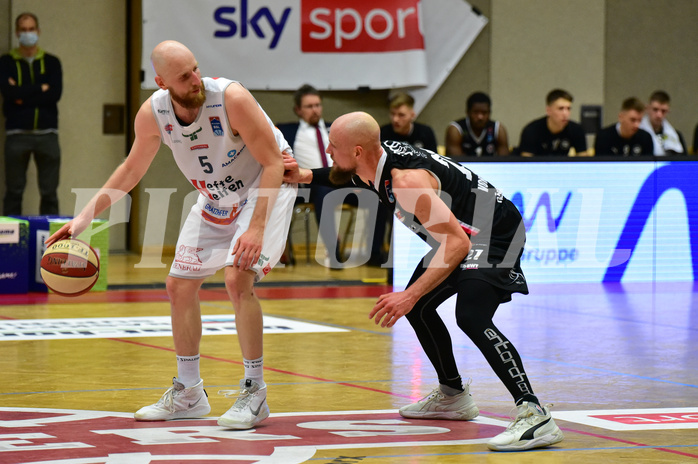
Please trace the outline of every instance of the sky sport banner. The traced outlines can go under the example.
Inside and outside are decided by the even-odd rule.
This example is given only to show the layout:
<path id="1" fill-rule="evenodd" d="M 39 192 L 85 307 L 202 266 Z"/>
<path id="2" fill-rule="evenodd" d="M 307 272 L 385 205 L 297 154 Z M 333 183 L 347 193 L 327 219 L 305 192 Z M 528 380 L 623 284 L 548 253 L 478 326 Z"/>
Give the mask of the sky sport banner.
<path id="1" fill-rule="evenodd" d="M 226 0 L 143 0 L 143 56 L 142 67 L 145 72 L 144 88 L 156 88 L 153 69 L 148 58 L 154 46 L 163 40 L 174 39 L 186 44 L 198 58 L 203 75 L 234 78 L 252 90 L 295 90 L 306 82 L 324 90 L 355 90 L 360 87 L 381 88 L 438 87 L 488 21 L 473 12 L 469 4 L 462 0 L 332 0 Z"/>

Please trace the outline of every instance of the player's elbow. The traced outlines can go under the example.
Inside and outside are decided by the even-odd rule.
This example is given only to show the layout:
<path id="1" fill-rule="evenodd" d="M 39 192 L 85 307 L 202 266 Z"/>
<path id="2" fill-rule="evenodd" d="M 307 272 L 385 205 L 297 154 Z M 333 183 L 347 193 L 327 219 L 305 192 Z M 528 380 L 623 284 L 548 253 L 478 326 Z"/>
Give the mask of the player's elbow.
<path id="1" fill-rule="evenodd" d="M 464 260 L 470 251 L 471 247 L 471 243 L 467 236 L 464 233 L 462 237 L 459 235 L 451 238 L 450 245 L 447 249 L 446 254 L 450 257 L 455 261 L 460 262 Z"/>
<path id="2" fill-rule="evenodd" d="M 471 243 L 467 236 L 463 239 L 462 238 L 459 248 L 458 256 L 460 256 L 461 257 L 461 261 L 468 255 L 471 249 Z"/>

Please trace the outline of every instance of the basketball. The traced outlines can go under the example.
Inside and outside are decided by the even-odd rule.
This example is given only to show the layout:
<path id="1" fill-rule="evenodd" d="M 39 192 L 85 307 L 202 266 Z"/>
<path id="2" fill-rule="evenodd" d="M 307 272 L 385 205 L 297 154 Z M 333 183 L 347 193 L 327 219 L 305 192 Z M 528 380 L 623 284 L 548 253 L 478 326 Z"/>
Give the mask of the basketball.
<path id="1" fill-rule="evenodd" d="M 46 250 L 41 259 L 41 275 L 44 282 L 51 291 L 64 296 L 77 296 L 86 293 L 95 285 L 99 275 L 99 259 L 93 248 L 83 241 L 75 239 L 64 239 L 54 243 Z"/>

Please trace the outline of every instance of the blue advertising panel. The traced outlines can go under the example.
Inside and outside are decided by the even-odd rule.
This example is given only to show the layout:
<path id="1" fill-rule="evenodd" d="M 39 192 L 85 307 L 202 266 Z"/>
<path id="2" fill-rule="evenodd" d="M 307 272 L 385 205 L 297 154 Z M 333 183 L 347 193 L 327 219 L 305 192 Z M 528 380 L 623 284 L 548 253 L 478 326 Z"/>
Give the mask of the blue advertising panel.
<path id="1" fill-rule="evenodd" d="M 471 163 L 466 166 L 491 183 L 516 205 L 523 217 L 528 239 L 522 257 L 522 267 L 530 283 L 583 282 L 641 282 L 698 280 L 698 163 L 690 161 L 624 161 L 612 162 L 589 161 L 585 162 L 507 162 Z M 393 243 L 394 270 L 393 281 L 396 289 L 404 288 L 414 268 L 427 250 L 427 246 L 395 220 Z"/>

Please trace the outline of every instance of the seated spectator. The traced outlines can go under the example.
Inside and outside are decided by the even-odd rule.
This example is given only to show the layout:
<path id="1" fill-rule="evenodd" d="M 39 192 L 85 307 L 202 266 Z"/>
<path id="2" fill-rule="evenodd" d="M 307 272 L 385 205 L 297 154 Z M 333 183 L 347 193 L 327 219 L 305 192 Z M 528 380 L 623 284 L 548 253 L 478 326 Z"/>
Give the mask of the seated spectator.
<path id="1" fill-rule="evenodd" d="M 322 98 L 319 91 L 311 85 L 305 84 L 294 93 L 294 111 L 299 118 L 297 122 L 278 124 L 278 127 L 293 150 L 295 158 L 300 166 L 310 169 L 325 167 L 331 167 L 333 163 L 331 158 L 325 151 L 328 144 L 328 129 L 331 123 L 326 123 L 323 118 Z M 337 268 L 342 260 L 339 251 L 337 226 L 333 213 L 324 219 L 322 215 L 323 203 L 326 195 L 332 192 L 332 188 L 321 186 L 311 185 L 309 201 L 314 204 L 314 211 L 318 225 L 318 230 L 330 255 L 333 255 L 334 261 L 330 260 L 330 268 Z"/>
<path id="2" fill-rule="evenodd" d="M 528 157 L 532 156 L 557 155 L 567 156 L 572 154 L 569 150 L 574 149 L 577 156 L 587 156 L 586 135 L 582 126 L 574 121 L 570 121 L 571 105 L 573 98 L 569 92 L 559 89 L 555 89 L 548 93 L 546 100 L 546 116 L 535 120 L 526 125 L 522 131 L 518 150 L 522 156 Z"/>
<path id="3" fill-rule="evenodd" d="M 624 156 L 652 155 L 654 149 L 652 137 L 649 133 L 639 127 L 646 107 L 639 99 L 632 97 L 624 100 L 618 118 L 618 122 L 599 131 L 596 136 L 595 145 L 595 156 L 603 156 L 607 155 Z"/>
<path id="4" fill-rule="evenodd" d="M 509 151 L 507 131 L 502 123 L 490 119 L 491 105 L 491 98 L 483 92 L 475 92 L 469 96 L 466 102 L 466 117 L 450 123 L 446 132 L 446 155 L 451 157 L 460 156 L 485 156 L 508 155 Z"/>
<path id="5" fill-rule="evenodd" d="M 682 134 L 671 125 L 666 118 L 670 110 L 670 98 L 667 92 L 659 90 L 652 93 L 649 104 L 646 109 L 646 113 L 642 120 L 640 127 L 650 133 L 653 139 L 654 147 L 654 155 L 658 156 L 682 154 L 687 154 L 686 146 Z"/>
<path id="6" fill-rule="evenodd" d="M 390 98 L 389 107 L 391 124 L 382 126 L 380 130 L 380 136 L 382 141 L 389 140 L 405 142 L 419 148 L 424 148 L 437 153 L 437 144 L 435 134 L 431 127 L 426 125 L 414 122 L 416 115 L 414 109 L 414 98 L 408 94 L 400 91 Z"/>

